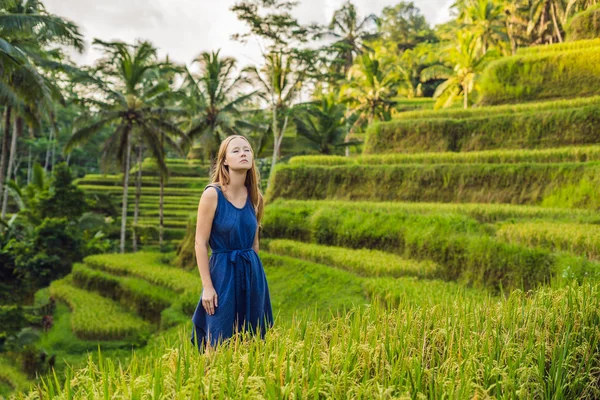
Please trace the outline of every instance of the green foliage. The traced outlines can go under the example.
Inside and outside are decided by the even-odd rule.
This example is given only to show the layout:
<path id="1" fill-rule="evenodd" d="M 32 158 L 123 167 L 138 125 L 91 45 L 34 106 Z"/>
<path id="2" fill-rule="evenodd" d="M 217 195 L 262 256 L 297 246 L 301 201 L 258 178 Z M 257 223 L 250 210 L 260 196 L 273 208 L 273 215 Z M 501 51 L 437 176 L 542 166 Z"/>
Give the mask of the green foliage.
<path id="1" fill-rule="evenodd" d="M 518 149 L 512 150 L 490 150 L 466 152 L 440 152 L 405 154 L 401 153 L 383 154 L 368 154 L 355 157 L 308 155 L 292 157 L 289 161 L 289 165 L 318 165 L 329 166 L 352 165 L 382 165 L 405 164 L 434 164 L 483 163 L 500 164 L 529 162 L 538 163 L 554 163 L 600 161 L 600 146 L 569 146 L 569 147 L 529 150 Z"/>
<path id="2" fill-rule="evenodd" d="M 392 308 L 423 307 L 427 308 L 442 305 L 451 307 L 455 305 L 460 301 L 462 306 L 469 304 L 475 305 L 479 303 L 487 303 L 492 297 L 489 293 L 474 289 L 468 288 L 454 282 L 448 282 L 439 280 L 421 279 L 417 277 L 401 277 L 397 278 L 383 277 L 368 279 L 363 282 L 363 287 L 373 302 L 379 301 L 387 306 Z"/>
<path id="3" fill-rule="evenodd" d="M 339 203 L 332 207 L 314 202 L 303 210 L 306 216 L 298 219 L 299 207 L 293 212 L 286 212 L 285 207 L 280 207 L 280 212 L 274 212 L 268 207 L 265 219 L 263 223 L 265 236 L 269 238 L 282 238 L 307 241 L 320 244 L 353 248 L 365 248 L 386 251 L 411 259 L 435 261 L 440 267 L 439 276 L 447 280 L 459 280 L 470 285 L 498 290 L 502 288 L 509 290 L 522 287 L 528 289 L 550 281 L 558 271 L 556 258 L 547 251 L 508 244 L 496 240 L 490 228 L 465 215 L 445 213 L 420 215 L 404 210 L 398 210 L 393 214 L 382 208 L 359 208 L 349 204 L 342 207 Z M 282 231 L 287 232 L 289 236 L 283 236 Z"/>
<path id="4" fill-rule="evenodd" d="M 554 190 L 548 195 L 544 199 L 541 204 L 542 206 L 553 207 L 580 208 L 587 208 L 596 210 L 600 210 L 600 194 L 598 190 L 598 182 L 593 179 L 587 179 L 585 178 L 580 181 Z"/>
<path id="5" fill-rule="evenodd" d="M 72 183 L 73 179 L 67 163 L 60 163 L 54 166 L 53 175 L 53 179 L 50 190 L 42 195 L 39 202 L 40 215 L 44 218 L 59 218 L 64 217 L 70 220 L 74 220 L 80 217 L 87 209 L 87 204 L 85 201 L 85 195 L 82 190 Z"/>
<path id="6" fill-rule="evenodd" d="M 566 29 L 567 41 L 575 41 L 589 39 L 596 39 L 600 38 L 600 4 L 588 8 L 572 17 L 567 24 Z"/>
<path id="7" fill-rule="evenodd" d="M 304 241 L 309 241 L 310 235 L 310 229 L 308 225 L 303 225 L 304 221 L 308 220 L 315 211 L 321 208 L 337 209 L 344 210 L 349 214 L 371 212 L 377 215 L 388 215 L 392 217 L 397 214 L 425 215 L 456 214 L 472 218 L 480 223 L 493 223 L 514 220 L 528 221 L 538 219 L 549 221 L 600 224 L 600 216 L 596 211 L 580 209 L 566 209 L 500 204 L 494 204 L 426 203 L 378 202 L 348 201 L 318 201 L 278 200 L 267 205 L 264 222 L 264 232 L 270 237 L 295 237 L 300 238 Z"/>
<path id="8" fill-rule="evenodd" d="M 484 72 L 480 84 L 481 90 L 479 104 L 493 104 L 512 103 L 555 98 L 567 98 L 596 95 L 600 94 L 600 53 L 597 48 L 585 49 L 512 56 L 497 60 L 488 66 Z"/>
<path id="9" fill-rule="evenodd" d="M 471 118 L 428 118 L 409 120 L 400 120 L 373 124 L 367 131 L 364 153 L 406 153 L 460 151 L 472 151 L 498 149 L 527 149 L 596 144 L 598 143 L 597 130 L 600 125 L 600 108 L 596 103 L 585 106 L 550 110 L 491 115 L 480 114 Z"/>
<path id="10" fill-rule="evenodd" d="M 41 224 L 35 228 L 33 234 L 23 240 L 12 239 L 6 244 L 5 249 L 14 259 L 14 272 L 19 280 L 19 284 L 15 286 L 13 294 L 17 296 L 32 296 L 36 289 L 46 286 L 53 280 L 61 278 L 70 273 L 73 262 L 80 261 L 83 256 L 84 245 L 80 231 L 72 222 L 68 222 L 65 218 L 46 218 Z"/>
<path id="11" fill-rule="evenodd" d="M 532 246 L 539 246 L 556 250 L 560 250 L 583 255 L 589 259 L 600 260 L 600 226 L 592 224 L 557 223 L 542 221 L 537 222 L 517 223 L 508 223 L 501 225 L 497 232 L 498 236 L 503 238 L 513 243 L 517 243 Z"/>
<path id="12" fill-rule="evenodd" d="M 93 255 L 84 259 L 85 264 L 93 268 L 103 270 L 113 274 L 136 277 L 147 281 L 155 285 L 162 286 L 179 293 L 188 292 L 200 293 L 201 289 L 201 283 L 197 276 L 181 269 L 172 267 L 167 267 L 160 262 L 161 253 L 157 253 L 137 252 L 138 253 Z"/>
<path id="13" fill-rule="evenodd" d="M 438 267 L 434 263 L 427 261 L 417 261 L 404 259 L 396 255 L 374 250 L 366 249 L 354 250 L 338 247 L 325 246 L 288 240 L 277 239 L 269 241 L 268 250 L 272 253 L 302 259 L 350 271 L 358 275 L 370 277 L 385 276 L 397 277 L 406 276 L 414 276 L 424 278 L 436 277 Z"/>
<path id="14" fill-rule="evenodd" d="M 597 383 L 597 370 L 600 354 L 596 345 L 600 340 L 600 291 L 598 285 L 587 284 L 559 289 L 545 288 L 535 292 L 513 291 L 506 300 L 490 298 L 475 302 L 470 294 L 457 289 L 453 302 L 450 295 L 443 295 L 435 305 L 403 303 L 399 308 L 360 307 L 342 315 L 332 315 L 326 323 L 304 316 L 296 318 L 293 325 L 274 327 L 263 340 L 253 340 L 245 336 L 233 338 L 215 352 L 199 356 L 188 340 L 189 327 L 181 327 L 176 334 L 147 354 L 135 357 L 128 368 L 120 368 L 116 361 L 101 356 L 97 362 L 90 359 L 86 366 L 69 377 L 68 386 L 47 378 L 37 387 L 40 397 L 80 398 L 92 393 L 105 393 L 108 398 L 117 397 L 138 398 L 148 391 L 163 397 L 212 398 L 221 396 L 228 398 L 258 397 L 335 398 L 370 398 L 385 387 L 385 396 L 396 398 L 480 398 L 492 396 L 498 398 L 598 398 L 600 393 Z M 334 288 L 329 297 L 336 297 Z"/>
<path id="15" fill-rule="evenodd" d="M 150 325 L 143 320 L 122 310 L 116 303 L 99 295 L 72 286 L 70 279 L 64 279 L 51 282 L 50 291 L 52 296 L 67 303 L 72 312 L 71 321 L 72 331 L 81 339 L 115 340 L 124 339 L 130 340 L 135 343 L 144 343 L 147 339 L 150 332 Z"/>
<path id="16" fill-rule="evenodd" d="M 468 108 L 456 108 L 432 110 L 415 110 L 399 113 L 394 116 L 394 120 L 416 120 L 444 118 L 449 118 L 461 120 L 469 118 L 488 117 L 503 114 L 517 114 L 521 113 L 534 112 L 538 113 L 543 111 L 558 110 L 594 105 L 596 106 L 600 105 L 600 96 L 592 96 L 577 98 L 540 101 L 525 103 L 509 104 L 490 106 L 484 106 Z"/>
<path id="17" fill-rule="evenodd" d="M 517 50 L 517 55 L 528 55 L 553 52 L 562 52 L 571 50 L 586 49 L 596 48 L 600 47 L 600 38 L 596 38 L 598 39 L 593 39 L 572 41 L 568 41 L 560 43 L 556 43 L 543 45 L 538 45 L 526 47 L 522 47 Z"/>
<path id="18" fill-rule="evenodd" d="M 78 287 L 89 291 L 93 291 L 97 292 L 104 297 L 109 298 L 120 303 L 123 307 L 149 321 L 156 323 L 160 322 L 161 312 L 171 304 L 175 298 L 175 293 L 165 288 L 151 284 L 144 280 L 135 278 L 115 276 L 102 271 L 89 268 L 82 264 L 75 264 L 72 273 L 72 279 L 74 284 Z"/>
<path id="19" fill-rule="evenodd" d="M 525 204 L 538 204 L 547 196 L 570 185 L 576 185 L 585 178 L 596 183 L 600 170 L 600 163 L 596 162 L 586 163 L 524 163 L 502 164 L 429 164 L 365 165 L 321 166 L 317 165 L 279 165 L 274 176 L 274 184 L 267 192 L 268 201 L 280 198 L 287 199 L 324 200 L 403 201 L 439 202 L 469 202 Z"/>

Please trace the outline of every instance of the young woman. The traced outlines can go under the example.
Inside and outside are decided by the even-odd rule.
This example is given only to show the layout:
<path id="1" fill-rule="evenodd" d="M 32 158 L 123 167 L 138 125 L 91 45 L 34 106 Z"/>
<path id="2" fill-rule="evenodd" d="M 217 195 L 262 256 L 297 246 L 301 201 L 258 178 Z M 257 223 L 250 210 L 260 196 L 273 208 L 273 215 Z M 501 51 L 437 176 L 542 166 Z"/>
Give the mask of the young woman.
<path id="1" fill-rule="evenodd" d="M 260 329 L 261 339 L 273 323 L 273 317 L 268 286 L 262 263 L 258 255 L 259 248 L 258 229 L 263 211 L 263 199 L 258 187 L 258 174 L 254 162 L 252 149 L 247 139 L 239 134 L 228 137 L 221 143 L 216 163 L 211 175 L 211 183 L 205 188 L 199 203 L 195 242 L 196 259 L 203 286 L 202 295 L 192 319 L 194 325 L 191 340 L 202 350 L 207 345 L 214 346 L 244 329 L 255 333 Z M 212 252 L 209 260 L 208 253 L 209 245 Z"/>

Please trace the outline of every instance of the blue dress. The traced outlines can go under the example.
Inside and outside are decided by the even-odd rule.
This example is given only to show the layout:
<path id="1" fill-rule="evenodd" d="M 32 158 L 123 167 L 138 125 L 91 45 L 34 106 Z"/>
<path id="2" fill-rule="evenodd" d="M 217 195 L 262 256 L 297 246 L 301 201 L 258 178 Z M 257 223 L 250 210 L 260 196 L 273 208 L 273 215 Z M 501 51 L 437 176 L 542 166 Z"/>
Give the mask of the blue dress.
<path id="1" fill-rule="evenodd" d="M 259 327 L 262 339 L 267 329 L 273 325 L 272 309 L 266 277 L 261 260 L 252 247 L 255 238 L 257 223 L 255 212 L 249 194 L 245 206 L 239 209 L 226 199 L 219 186 L 212 184 L 204 188 L 214 187 L 218 193 L 218 202 L 212 225 L 209 243 L 212 253 L 209 259 L 209 269 L 212 282 L 218 297 L 218 304 L 213 315 L 208 315 L 202 305 L 201 296 L 192 318 L 193 326 L 191 341 L 196 344 L 195 335 L 198 339 L 197 344 L 201 350 L 207 342 L 213 346 L 230 337 L 237 331 L 248 330 L 255 333 Z"/>

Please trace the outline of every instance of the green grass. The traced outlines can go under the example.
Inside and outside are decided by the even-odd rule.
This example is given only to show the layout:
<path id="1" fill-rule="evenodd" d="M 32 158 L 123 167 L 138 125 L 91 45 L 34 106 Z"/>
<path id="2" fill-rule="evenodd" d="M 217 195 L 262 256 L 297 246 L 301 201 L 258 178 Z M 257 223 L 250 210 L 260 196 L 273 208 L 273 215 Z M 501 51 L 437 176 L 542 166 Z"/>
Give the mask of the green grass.
<path id="1" fill-rule="evenodd" d="M 66 303 L 73 312 L 71 319 L 71 327 L 76 336 L 82 339 L 95 340 L 116 340 L 123 339 L 142 342 L 146 340 L 150 332 L 150 327 L 147 322 L 132 314 L 126 312 L 114 302 L 99 295 L 77 288 L 71 284 L 69 278 L 51 282 L 50 288 L 50 294 L 56 298 Z"/>
<path id="2" fill-rule="evenodd" d="M 581 162 L 600 160 L 600 146 L 584 146 L 578 147 L 572 146 L 560 148 L 529 150 L 518 149 L 512 150 L 489 150 L 485 151 L 428 153 L 402 154 L 362 155 L 357 157 L 313 155 L 307 156 L 297 156 L 290 159 L 289 165 L 320 165 L 327 166 L 350 165 L 382 165 L 405 164 L 436 164 L 459 163 L 491 163 L 495 164 L 502 163 L 521 163 L 525 162 L 542 163 Z"/>
<path id="3" fill-rule="evenodd" d="M 600 124 L 600 114 L 597 96 L 596 101 L 576 107 L 569 106 L 526 110 L 521 112 L 477 114 L 463 116 L 431 117 L 427 115 L 417 119 L 401 119 L 371 124 L 366 131 L 364 154 L 443 152 L 458 152 L 491 150 L 556 148 L 566 146 L 598 145 L 597 129 Z"/>
<path id="4" fill-rule="evenodd" d="M 189 342 L 189 330 L 182 328 L 178 337 L 172 337 L 153 353 L 137 357 L 121 368 L 112 360 L 103 358 L 74 373 L 69 385 L 56 384 L 48 379 L 39 389 L 43 397 L 85 398 L 89 393 L 103 393 L 106 398 L 142 398 L 143 392 L 164 398 L 350 398 L 370 398 L 379 393 L 380 398 L 578 398 L 591 399 L 600 396 L 597 378 L 600 353 L 597 345 L 600 341 L 600 291 L 598 284 L 560 289 L 545 288 L 532 293 L 514 292 L 505 300 L 472 301 L 458 290 L 452 306 L 435 306 L 404 304 L 399 308 L 362 307 L 324 321 L 301 317 L 291 326 L 277 326 L 268 332 L 265 341 L 234 337 L 215 352 L 199 355 Z"/>
<path id="5" fill-rule="evenodd" d="M 413 111 L 397 114 L 393 120 L 417 120 L 441 118 L 463 119 L 468 118 L 490 117 L 495 115 L 512 114 L 532 112 L 538 112 L 580 107 L 590 105 L 596 105 L 600 104 L 600 96 L 591 96 L 571 99 L 560 99 L 545 101 L 537 101 L 525 103 L 475 107 L 464 109 L 465 108 L 446 109 Z M 542 46 L 546 48 L 551 46 Z"/>
<path id="6" fill-rule="evenodd" d="M 90 174 L 76 180 L 72 183 L 79 185 L 93 185 L 118 186 L 122 187 L 123 184 L 121 175 L 110 175 Z M 165 183 L 165 189 L 168 188 L 186 187 L 190 188 L 203 189 L 209 182 L 208 178 L 176 177 L 170 177 Z M 142 176 L 142 188 L 147 187 L 159 187 L 160 185 L 159 177 Z M 130 176 L 129 184 L 129 188 L 135 188 L 136 181 L 134 176 Z"/>
<path id="7" fill-rule="evenodd" d="M 4 358 L 0 356 L 0 398 L 7 396 L 12 392 L 16 390 L 19 391 L 27 391 L 32 383 L 28 379 L 21 371 L 10 362 Z"/>
<path id="8" fill-rule="evenodd" d="M 402 201 L 435 202 L 537 204 L 541 203 L 544 199 L 571 185 L 576 185 L 585 180 L 598 184 L 600 173 L 600 161 L 581 163 L 450 164 L 345 165 L 335 166 L 307 165 L 280 165 L 276 167 L 272 185 L 267 192 L 268 202 L 277 199 L 379 201 Z"/>
<path id="9" fill-rule="evenodd" d="M 558 223 L 543 221 L 532 222 L 508 223 L 501 225 L 497 233 L 498 236 L 513 243 L 524 244 L 530 246 L 539 246 L 555 250 L 568 252 L 584 256 L 592 260 L 600 260 L 600 225 L 568 223 Z"/>
<path id="10" fill-rule="evenodd" d="M 571 98 L 600 95 L 600 52 L 597 47 L 584 47 L 567 49 L 562 51 L 519 54 L 509 57 L 503 57 L 491 62 L 484 70 L 479 81 L 479 104 L 517 103 L 536 100 L 556 98 Z"/>
<path id="11" fill-rule="evenodd" d="M 482 223 L 491 223 L 513 219 L 520 220 L 533 220 L 538 219 L 555 221 L 574 222 L 600 224 L 600 216 L 596 211 L 581 209 L 569 209 L 503 204 L 463 203 L 391 202 L 341 201 L 323 200 L 287 200 L 279 199 L 268 204 L 265 209 L 265 224 L 269 224 L 276 219 L 280 217 L 281 213 L 287 214 L 286 218 L 297 220 L 298 224 L 310 216 L 317 210 L 322 208 L 333 209 L 346 209 L 349 213 L 370 211 L 378 215 L 387 215 L 393 219 L 395 213 L 402 213 L 433 215 L 440 214 L 460 214 L 468 216 Z M 277 228 L 285 229 L 285 225 Z"/>
<path id="12" fill-rule="evenodd" d="M 370 249 L 350 249 L 339 247 L 325 246 L 288 240 L 278 239 L 269 241 L 268 248 L 269 253 L 289 256 L 327 265 L 350 271 L 358 275 L 367 277 L 388 276 L 396 277 L 407 276 L 413 276 L 426 278 L 436 276 L 439 267 L 431 261 L 422 261 L 408 260 L 392 254 Z"/>
<path id="13" fill-rule="evenodd" d="M 549 44 L 551 45 L 539 45 L 519 48 L 517 51 L 518 56 L 519 55 L 536 54 L 554 52 L 559 52 L 571 50 L 580 49 L 596 48 L 600 47 L 600 38 L 595 38 L 597 39 L 581 40 L 568 42 Z"/>
<path id="14" fill-rule="evenodd" d="M 72 279 L 74 284 L 80 288 L 98 293 L 105 297 L 109 298 L 120 303 L 123 307 L 147 320 L 155 323 L 159 323 L 162 310 L 170 306 L 176 297 L 174 292 L 165 288 L 151 284 L 144 280 L 124 276 L 115 276 L 99 270 L 92 269 L 82 264 L 74 264 L 72 272 Z"/>

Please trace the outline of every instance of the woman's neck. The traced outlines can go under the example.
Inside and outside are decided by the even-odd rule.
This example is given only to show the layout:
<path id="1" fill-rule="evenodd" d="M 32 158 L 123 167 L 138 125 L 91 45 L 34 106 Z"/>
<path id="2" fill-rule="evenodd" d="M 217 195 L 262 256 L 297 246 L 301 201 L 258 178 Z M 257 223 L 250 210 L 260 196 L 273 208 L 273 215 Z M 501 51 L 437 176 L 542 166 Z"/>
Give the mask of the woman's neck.
<path id="1" fill-rule="evenodd" d="M 227 185 L 227 190 L 233 193 L 238 193 L 244 189 L 247 171 L 240 172 L 238 171 L 234 171 L 230 170 L 229 176 L 230 180 Z"/>

